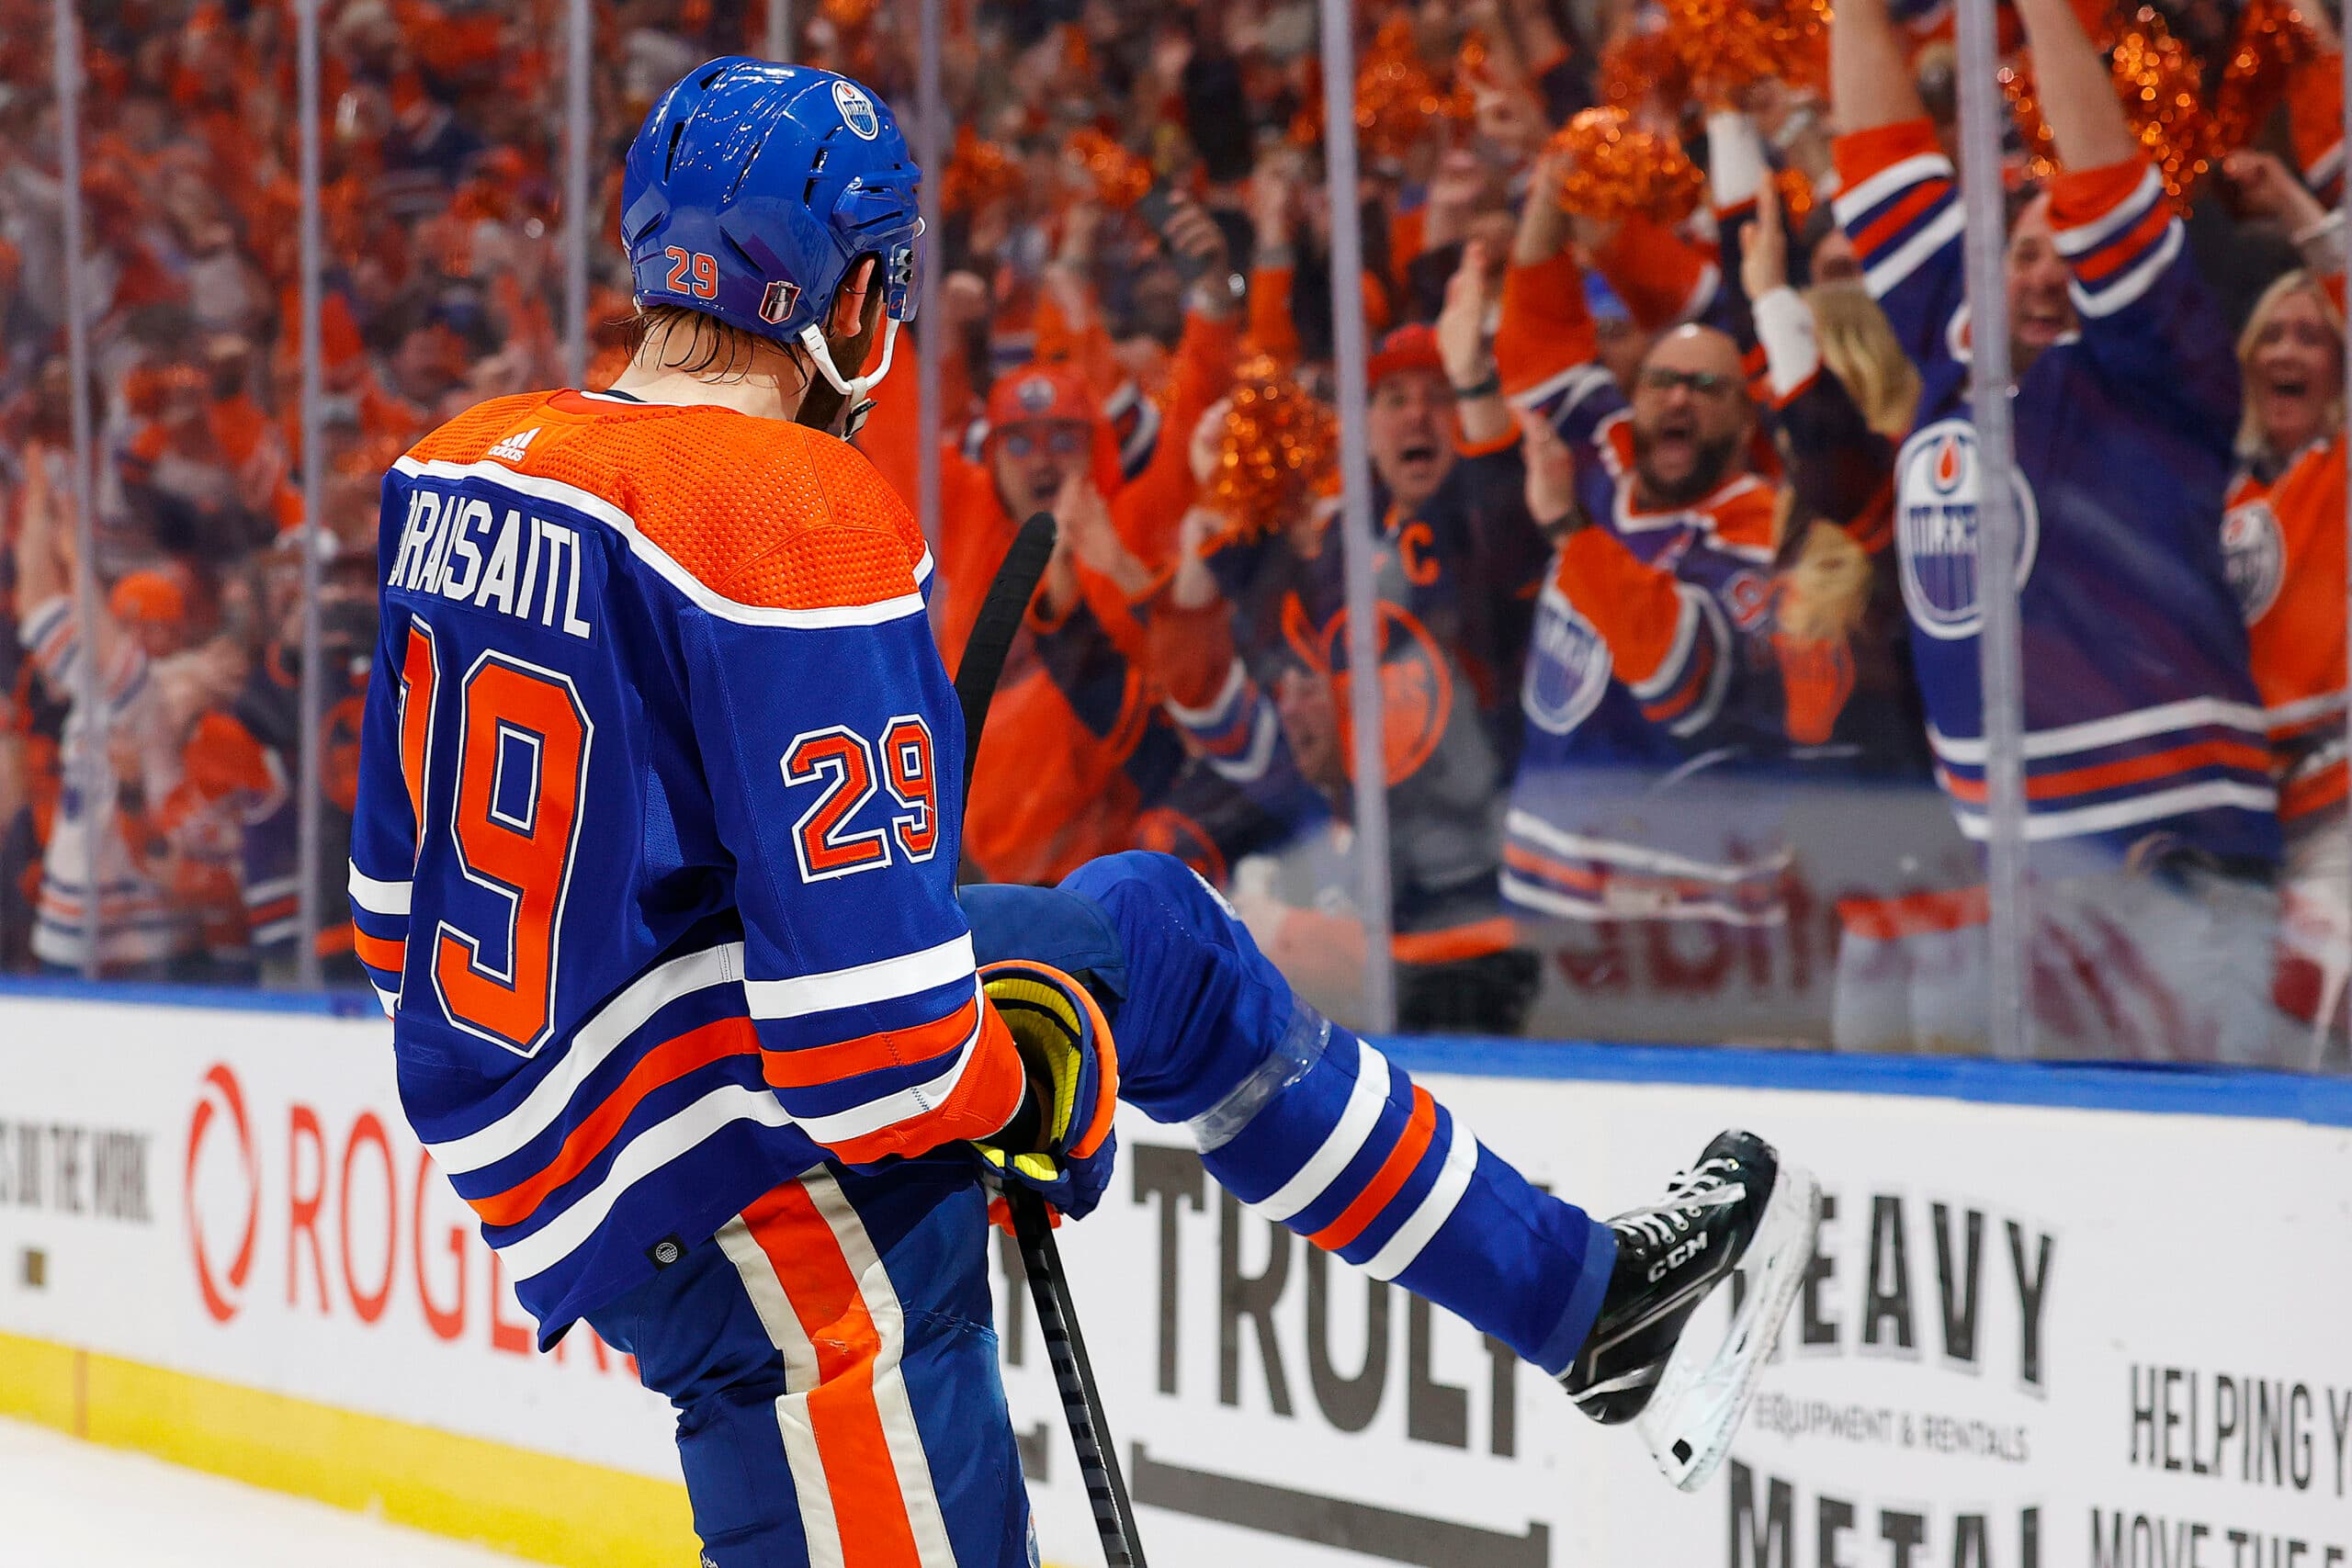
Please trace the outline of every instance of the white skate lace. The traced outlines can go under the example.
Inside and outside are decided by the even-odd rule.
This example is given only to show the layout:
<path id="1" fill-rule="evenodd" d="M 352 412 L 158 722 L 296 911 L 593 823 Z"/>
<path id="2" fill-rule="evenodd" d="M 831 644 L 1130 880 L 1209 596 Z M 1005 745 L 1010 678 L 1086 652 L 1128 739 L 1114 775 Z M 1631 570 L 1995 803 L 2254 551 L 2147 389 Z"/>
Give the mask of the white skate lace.
<path id="1" fill-rule="evenodd" d="M 1632 1230 L 1655 1246 L 1669 1246 L 1679 1234 L 1689 1232 L 1704 1209 L 1732 1205 L 1745 1197 L 1745 1184 L 1724 1179 L 1736 1168 L 1734 1160 L 1714 1158 L 1676 1174 L 1664 1199 L 1653 1207 L 1619 1217 L 1617 1224 Z"/>

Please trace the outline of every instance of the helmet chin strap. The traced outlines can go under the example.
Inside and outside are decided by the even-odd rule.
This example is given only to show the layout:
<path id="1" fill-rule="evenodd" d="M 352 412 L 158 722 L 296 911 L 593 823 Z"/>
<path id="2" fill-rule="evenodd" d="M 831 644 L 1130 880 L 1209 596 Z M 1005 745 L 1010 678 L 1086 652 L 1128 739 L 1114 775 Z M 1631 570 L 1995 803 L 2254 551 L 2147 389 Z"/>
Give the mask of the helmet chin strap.
<path id="1" fill-rule="evenodd" d="M 835 434 L 844 440 L 853 438 L 864 424 L 874 405 L 867 393 L 886 377 L 891 366 L 899 319 L 885 315 L 883 352 L 874 371 L 855 378 L 843 378 L 834 361 L 820 323 L 812 322 L 802 330 L 798 339 L 819 372 L 842 398 L 842 410 Z"/>
<path id="2" fill-rule="evenodd" d="M 891 365 L 899 322 L 895 317 L 885 317 L 883 352 L 876 368 L 867 374 L 845 379 L 835 364 L 820 323 L 813 322 L 803 329 L 798 339 L 824 379 L 851 404 L 865 400 L 869 390 L 886 377 Z"/>

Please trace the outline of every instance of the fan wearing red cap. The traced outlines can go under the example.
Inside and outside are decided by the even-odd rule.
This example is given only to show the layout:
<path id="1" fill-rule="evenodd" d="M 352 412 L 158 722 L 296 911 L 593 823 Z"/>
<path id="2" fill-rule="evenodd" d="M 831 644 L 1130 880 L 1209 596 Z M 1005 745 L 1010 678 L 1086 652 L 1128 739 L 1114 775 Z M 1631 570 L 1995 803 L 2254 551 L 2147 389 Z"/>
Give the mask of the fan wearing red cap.
<path id="1" fill-rule="evenodd" d="M 1456 432 L 1455 389 L 1447 378 L 1434 330 L 1416 321 L 1389 332 L 1369 361 L 1368 447 L 1375 474 L 1396 506 L 1407 513 L 1415 512 L 1436 493 L 1453 466 Z"/>
<path id="2" fill-rule="evenodd" d="M 980 773 L 965 823 L 965 852 L 996 880 L 1051 882 L 1091 856 L 1131 846 L 1136 812 L 1148 803 L 1126 768 L 1149 717 L 1149 694 L 1138 682 L 1107 705 L 1063 691 L 1036 652 L 1034 634 L 1057 632 L 1081 607 L 1080 626 L 1114 663 L 1139 660 L 1143 637 L 1134 608 L 1173 558 L 1175 527 L 1197 491 L 1186 442 L 1162 439 L 1141 474 L 1123 483 L 1117 438 L 1102 410 L 1104 392 L 1074 363 L 1024 365 L 996 380 L 986 404 L 989 430 L 977 464 L 949 457 L 944 479 L 937 633 L 945 661 L 954 669 L 987 587 L 1022 521 L 1040 511 L 1054 513 L 1062 528 L 1061 547 L 990 712 L 991 750 L 1023 758 L 1023 766 Z M 1170 377 L 1163 411 L 1166 429 L 1189 431 L 1231 384 L 1238 332 L 1230 293 L 1197 287 Z M 1221 255 L 1208 276 L 1223 277 Z"/>

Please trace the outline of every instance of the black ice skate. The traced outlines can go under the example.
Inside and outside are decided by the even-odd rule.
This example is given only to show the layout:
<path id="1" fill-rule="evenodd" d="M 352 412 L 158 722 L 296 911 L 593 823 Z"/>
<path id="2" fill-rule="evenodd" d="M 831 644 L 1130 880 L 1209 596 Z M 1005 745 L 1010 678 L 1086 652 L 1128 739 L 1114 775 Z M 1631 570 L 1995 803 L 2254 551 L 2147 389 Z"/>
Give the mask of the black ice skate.
<path id="1" fill-rule="evenodd" d="M 1795 1298 L 1813 1244 L 1819 1201 L 1817 1185 L 1804 1170 L 1782 1167 L 1772 1146 L 1752 1134 L 1727 1130 L 1709 1144 L 1695 1167 L 1677 1176 L 1664 1200 L 1610 1220 L 1620 1250 L 1594 1332 L 1561 1382 L 1581 1409 L 1605 1425 L 1637 1420 L 1662 1470 L 1683 1490 L 1697 1490 L 1721 1463 L 1753 1393 L 1758 1374 Z M 1747 1284 L 1725 1338 L 1715 1348 L 1686 1342 L 1682 1332 L 1702 1303 L 1739 1267 L 1745 1266 Z"/>

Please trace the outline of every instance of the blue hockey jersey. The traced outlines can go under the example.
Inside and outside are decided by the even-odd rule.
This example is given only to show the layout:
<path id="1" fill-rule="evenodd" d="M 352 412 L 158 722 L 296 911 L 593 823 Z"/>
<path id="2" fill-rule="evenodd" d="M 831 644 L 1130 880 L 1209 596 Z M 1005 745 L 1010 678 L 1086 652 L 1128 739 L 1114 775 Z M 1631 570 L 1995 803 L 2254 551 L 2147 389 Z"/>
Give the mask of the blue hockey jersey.
<path id="1" fill-rule="evenodd" d="M 2217 540 L 2238 409 L 2238 376 L 2226 324 L 2201 286 L 2156 171 L 2141 162 L 2060 176 L 2051 191 L 2055 245 L 2069 267 L 2079 332 L 2043 351 L 2018 378 L 2014 396 L 2030 840 L 2096 841 L 2119 851 L 2160 831 L 2209 853 L 2241 862 L 2275 862 L 2279 850 L 2262 711 Z M 1836 212 L 1858 251 L 1869 286 L 1925 378 L 1918 426 L 1897 457 L 1899 570 L 1939 776 L 1969 836 L 1987 834 L 1976 556 L 1980 457 L 1971 421 L 1961 205 L 1949 163 L 1924 119 L 1842 138 Z"/>
<path id="2" fill-rule="evenodd" d="M 548 1345 L 572 1320 L 704 1239 L 759 1194 L 830 1156 L 853 1164 L 916 1154 L 1001 1127 L 1019 1102 L 1022 1069 L 1004 1026 L 978 991 L 969 935 L 956 898 L 962 744 L 959 713 L 923 613 L 930 561 L 912 517 L 859 455 L 826 435 L 729 412 L 560 390 L 489 401 L 429 436 L 385 477 L 379 550 L 383 615 L 364 727 L 350 879 L 358 954 L 393 1018 L 400 1094 L 421 1141 L 478 1216 Z"/>

